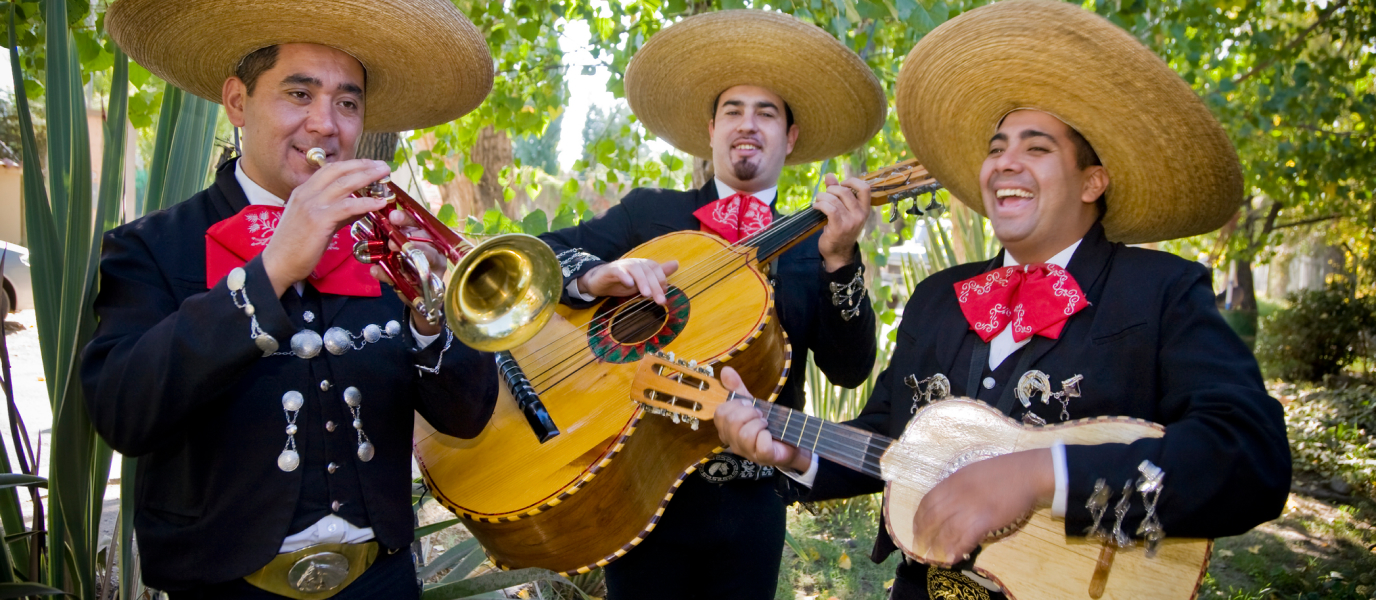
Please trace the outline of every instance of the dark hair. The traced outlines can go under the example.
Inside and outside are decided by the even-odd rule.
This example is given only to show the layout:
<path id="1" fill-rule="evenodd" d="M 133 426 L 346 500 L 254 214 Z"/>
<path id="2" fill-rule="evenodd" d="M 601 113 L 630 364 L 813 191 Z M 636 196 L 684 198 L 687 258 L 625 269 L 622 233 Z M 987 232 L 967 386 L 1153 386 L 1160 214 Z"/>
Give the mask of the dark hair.
<path id="1" fill-rule="evenodd" d="M 786 101 L 783 101 L 786 118 L 786 130 L 791 128 L 794 123 L 794 117 L 790 107 Z M 718 111 L 721 96 L 725 90 L 716 96 L 713 101 L 709 118 L 714 120 L 717 109 Z"/>
<path id="2" fill-rule="evenodd" d="M 249 96 L 253 94 L 257 81 L 262 74 L 275 67 L 278 58 L 279 48 L 276 44 L 253 51 L 242 58 L 235 70 L 235 76 L 245 84 Z"/>
<path id="3" fill-rule="evenodd" d="M 1102 166 L 1101 160 L 1093 148 L 1079 131 L 1067 125 L 1068 136 L 1075 148 L 1076 162 L 1077 168 L 1082 171 L 1091 166 Z M 1095 203 L 1100 219 L 1105 214 L 1107 209 L 1105 196 L 1101 194 Z"/>

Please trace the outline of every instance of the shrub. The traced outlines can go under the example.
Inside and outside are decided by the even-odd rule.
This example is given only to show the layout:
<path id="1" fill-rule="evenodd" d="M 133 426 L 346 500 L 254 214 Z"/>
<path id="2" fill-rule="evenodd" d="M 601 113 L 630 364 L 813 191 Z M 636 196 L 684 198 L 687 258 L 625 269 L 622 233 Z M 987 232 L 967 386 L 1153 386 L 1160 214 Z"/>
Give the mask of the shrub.
<path id="1" fill-rule="evenodd" d="M 1325 376 L 1336 374 L 1359 359 L 1371 357 L 1370 341 L 1376 329 L 1376 302 L 1373 297 L 1353 298 L 1346 287 L 1332 286 L 1325 290 L 1300 292 L 1289 296 L 1290 308 L 1277 311 L 1262 320 L 1257 343 L 1256 355 L 1267 376 L 1293 381 L 1321 381 Z"/>

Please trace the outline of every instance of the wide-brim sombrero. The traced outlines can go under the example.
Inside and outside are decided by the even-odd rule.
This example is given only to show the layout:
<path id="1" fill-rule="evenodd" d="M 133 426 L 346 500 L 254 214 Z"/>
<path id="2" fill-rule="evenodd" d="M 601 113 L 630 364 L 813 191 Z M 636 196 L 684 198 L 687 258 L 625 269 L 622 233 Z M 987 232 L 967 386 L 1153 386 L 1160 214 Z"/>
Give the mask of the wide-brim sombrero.
<path id="1" fill-rule="evenodd" d="M 689 17 L 653 35 L 635 55 L 625 71 L 625 93 L 629 106 L 646 128 L 678 149 L 698 157 L 711 159 L 712 153 L 707 128 L 713 112 L 713 102 L 721 92 L 738 85 L 753 85 L 771 90 L 787 103 L 799 128 L 799 137 L 785 164 L 797 164 L 827 159 L 855 149 L 871 138 L 883 125 L 887 104 L 878 80 L 860 57 L 823 30 L 789 15 L 761 10 L 727 10 Z"/>
<path id="2" fill-rule="evenodd" d="M 357 58 L 367 71 L 365 130 L 380 132 L 411 130 L 454 120 L 477 107 L 492 89 L 493 63 L 486 42 L 476 27 L 447 0 L 333 0 L 329 2 L 302 2 L 295 0 L 118 0 L 107 10 L 106 27 L 113 39 L 134 61 L 165 80 L 200 97 L 219 103 L 223 86 L 244 56 L 263 47 L 286 43 L 313 43 L 337 48 Z"/>
<path id="3" fill-rule="evenodd" d="M 1021 108 L 1049 112 L 1082 134 L 1096 151 L 1111 178 L 1103 222 L 1108 239 L 1129 243 L 1153 242 L 1204 233 L 1220 227 L 1235 213 L 1243 199 L 1243 182 L 1237 153 L 1223 129 L 1192 89 L 1168 65 L 1124 30 L 1074 4 L 1052 0 L 1006 0 L 965 13 L 932 30 L 909 53 L 897 79 L 895 103 L 902 129 L 915 158 L 956 197 L 984 215 L 979 177 L 990 139 L 1004 115 Z"/>

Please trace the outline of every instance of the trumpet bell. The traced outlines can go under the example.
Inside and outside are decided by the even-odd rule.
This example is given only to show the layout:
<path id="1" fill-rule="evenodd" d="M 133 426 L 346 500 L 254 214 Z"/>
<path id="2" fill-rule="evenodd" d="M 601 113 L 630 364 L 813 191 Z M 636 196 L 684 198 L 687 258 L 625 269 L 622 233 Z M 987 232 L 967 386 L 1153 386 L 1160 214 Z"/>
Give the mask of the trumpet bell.
<path id="1" fill-rule="evenodd" d="M 562 293 L 563 279 L 561 266 L 549 246 L 533 236 L 522 234 L 506 234 L 485 240 L 470 251 L 450 270 L 445 287 L 444 313 L 451 331 L 467 346 L 482 351 L 494 352 L 514 348 L 528 341 L 549 321 Z"/>

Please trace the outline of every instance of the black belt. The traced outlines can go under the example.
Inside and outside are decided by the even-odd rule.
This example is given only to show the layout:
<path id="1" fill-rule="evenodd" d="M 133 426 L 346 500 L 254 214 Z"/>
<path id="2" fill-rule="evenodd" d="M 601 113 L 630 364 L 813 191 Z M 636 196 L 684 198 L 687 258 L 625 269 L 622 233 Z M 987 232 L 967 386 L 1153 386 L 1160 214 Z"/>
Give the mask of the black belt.
<path id="1" fill-rule="evenodd" d="M 707 462 L 699 466 L 696 472 L 701 478 L 714 483 L 723 483 L 739 480 L 754 481 L 773 477 L 777 473 L 773 466 L 763 466 L 728 452 L 721 452 L 709 458 Z"/>

